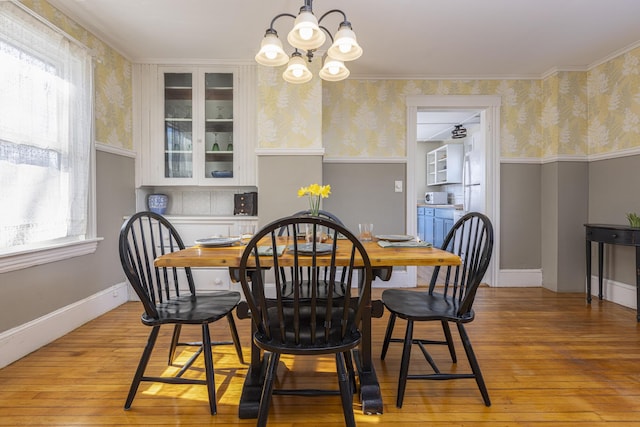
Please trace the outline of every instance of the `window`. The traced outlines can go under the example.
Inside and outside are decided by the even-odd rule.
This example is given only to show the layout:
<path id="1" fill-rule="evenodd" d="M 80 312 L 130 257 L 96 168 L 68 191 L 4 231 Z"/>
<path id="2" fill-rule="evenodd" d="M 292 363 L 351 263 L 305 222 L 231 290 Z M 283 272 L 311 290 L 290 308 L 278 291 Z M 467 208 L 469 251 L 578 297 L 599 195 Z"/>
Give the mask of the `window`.
<path id="1" fill-rule="evenodd" d="M 90 217 L 91 207 L 92 113 L 92 60 L 87 50 L 10 2 L 0 2 L 0 110 L 0 265 L 4 256 L 65 246 L 95 238 L 94 228 Z"/>

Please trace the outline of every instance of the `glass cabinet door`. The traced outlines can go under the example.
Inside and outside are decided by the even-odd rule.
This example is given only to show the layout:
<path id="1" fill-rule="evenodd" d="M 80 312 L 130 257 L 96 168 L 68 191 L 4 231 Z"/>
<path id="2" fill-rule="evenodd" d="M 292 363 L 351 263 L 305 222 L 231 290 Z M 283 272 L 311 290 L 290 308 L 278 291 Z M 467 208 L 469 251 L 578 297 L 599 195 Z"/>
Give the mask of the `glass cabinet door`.
<path id="1" fill-rule="evenodd" d="M 234 162 L 234 147 L 233 143 L 234 129 L 234 102 L 233 73 L 205 73 L 204 85 L 205 103 L 205 135 L 204 154 L 205 164 L 204 173 L 206 178 L 233 178 Z"/>
<path id="2" fill-rule="evenodd" d="M 191 73 L 165 73 L 164 78 L 164 136 L 165 140 L 164 159 L 164 178 L 193 178 L 193 79 Z"/>

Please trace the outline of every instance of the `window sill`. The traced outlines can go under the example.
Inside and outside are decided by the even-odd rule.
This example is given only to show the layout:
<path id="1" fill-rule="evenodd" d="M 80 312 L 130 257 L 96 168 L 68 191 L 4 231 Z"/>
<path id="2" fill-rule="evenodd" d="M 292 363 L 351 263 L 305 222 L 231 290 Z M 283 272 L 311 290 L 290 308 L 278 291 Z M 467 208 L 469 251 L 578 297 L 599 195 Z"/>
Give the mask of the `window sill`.
<path id="1" fill-rule="evenodd" d="M 4 273 L 27 268 L 47 263 L 59 261 L 83 255 L 90 254 L 95 252 L 99 241 L 104 239 L 99 237 L 75 242 L 71 242 L 40 248 L 23 251 L 23 252 L 0 255 L 0 273 Z"/>

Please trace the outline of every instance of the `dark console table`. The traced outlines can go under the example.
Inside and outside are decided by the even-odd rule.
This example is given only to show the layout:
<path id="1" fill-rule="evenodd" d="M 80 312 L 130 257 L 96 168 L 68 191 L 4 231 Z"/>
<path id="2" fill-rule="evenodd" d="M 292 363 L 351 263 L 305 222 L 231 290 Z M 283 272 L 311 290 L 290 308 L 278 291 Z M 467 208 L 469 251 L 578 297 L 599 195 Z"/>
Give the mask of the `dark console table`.
<path id="1" fill-rule="evenodd" d="M 633 228 L 629 226 L 620 225 L 598 224 L 585 224 L 586 232 L 586 272 L 587 302 L 591 303 L 591 242 L 598 242 L 598 296 L 601 301 L 603 297 L 603 254 L 604 244 L 635 246 L 636 254 L 636 263 L 635 267 L 636 275 L 637 305 L 637 321 L 640 322 L 640 228 Z"/>

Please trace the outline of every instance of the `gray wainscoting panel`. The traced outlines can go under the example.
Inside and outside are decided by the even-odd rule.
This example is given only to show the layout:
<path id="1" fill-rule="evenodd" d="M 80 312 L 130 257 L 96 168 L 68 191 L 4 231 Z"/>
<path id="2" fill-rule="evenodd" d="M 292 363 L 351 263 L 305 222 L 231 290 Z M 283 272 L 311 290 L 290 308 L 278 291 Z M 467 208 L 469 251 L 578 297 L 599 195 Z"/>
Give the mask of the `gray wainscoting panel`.
<path id="1" fill-rule="evenodd" d="M 559 292 L 580 292 L 585 290 L 585 265 L 584 252 L 585 248 L 584 225 L 588 217 L 588 170 L 589 166 L 587 162 L 562 161 L 544 164 L 542 170 L 542 254 L 543 287 Z"/>
<path id="2" fill-rule="evenodd" d="M 322 156 L 314 155 L 267 155 L 258 157 L 258 206 L 259 226 L 263 226 L 281 217 L 290 215 L 298 211 L 309 209 L 308 198 L 298 198 L 297 191 L 300 187 L 305 187 L 313 183 L 323 184 L 322 173 Z"/>
<path id="3" fill-rule="evenodd" d="M 502 164 L 500 175 L 500 217 L 501 225 L 500 236 L 501 242 L 500 269 L 541 269 L 541 213 L 540 209 L 541 199 L 541 164 Z"/>
<path id="4" fill-rule="evenodd" d="M 589 162 L 589 193 L 588 222 L 592 223 L 615 224 L 628 224 L 626 213 L 634 212 L 640 215 L 640 155 L 625 157 L 595 161 Z M 605 256 L 604 276 L 609 279 L 635 286 L 636 281 L 635 270 L 635 250 L 631 247 L 606 245 Z M 597 251 L 594 243 L 592 265 L 595 269 L 592 274 L 597 274 Z"/>
<path id="5" fill-rule="evenodd" d="M 345 224 L 350 229 L 356 231 L 359 223 L 369 222 L 374 224 L 374 234 L 405 234 L 406 226 L 405 192 L 394 192 L 394 181 L 402 180 L 406 189 L 406 165 L 402 163 L 324 163 L 323 168 L 324 184 L 330 184 L 332 188 L 332 195 L 324 201 L 324 208 L 336 214 Z"/>

